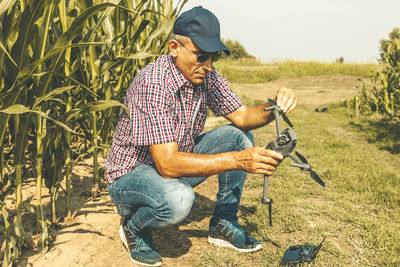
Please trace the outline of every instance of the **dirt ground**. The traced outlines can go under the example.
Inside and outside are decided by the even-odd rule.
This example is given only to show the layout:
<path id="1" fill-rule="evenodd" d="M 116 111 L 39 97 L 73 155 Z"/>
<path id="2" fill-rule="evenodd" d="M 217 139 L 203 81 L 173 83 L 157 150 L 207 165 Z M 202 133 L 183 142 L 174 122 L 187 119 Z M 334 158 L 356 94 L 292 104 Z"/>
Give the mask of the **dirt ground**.
<path id="1" fill-rule="evenodd" d="M 75 168 L 72 181 L 73 187 L 73 209 L 77 210 L 75 219 L 61 223 L 59 229 L 52 229 L 53 242 L 48 252 L 43 254 L 37 254 L 27 248 L 23 253 L 23 257 L 18 266 L 60 266 L 64 267 L 73 266 L 127 266 L 132 265 L 127 252 L 121 243 L 118 231 L 120 223 L 120 218 L 105 189 L 101 192 L 101 196 L 94 200 L 90 198 L 91 178 L 91 169 L 90 158 Z M 202 184 L 195 188 L 196 194 L 196 202 L 190 215 L 184 222 L 176 226 L 154 232 L 154 240 L 159 253 L 163 256 L 164 266 L 192 266 L 205 250 L 219 249 L 212 246 L 207 243 L 208 222 L 212 213 L 213 205 L 217 191 L 217 179 L 211 177 Z M 291 88 L 296 91 L 300 104 L 308 105 L 312 108 L 322 108 L 324 105 L 351 97 L 360 89 L 355 86 L 359 84 L 354 76 L 328 76 L 282 79 L 264 84 L 231 84 L 232 88 L 240 92 L 255 98 L 264 99 L 275 96 L 276 88 L 284 86 Z M 35 203 L 35 187 L 33 181 L 24 185 L 24 198 Z M 34 229 L 34 214 L 27 214 L 24 218 L 26 230 L 29 226 Z M 59 196 L 58 207 L 60 211 L 65 211 L 62 191 Z M 212 128 L 220 119 L 212 118 L 207 121 L 207 129 Z M 13 200 L 9 199 L 8 204 L 13 206 Z M 45 195 L 44 201 L 48 201 L 49 197 Z M 66 216 L 60 212 L 59 217 Z"/>
<path id="2" fill-rule="evenodd" d="M 325 104 L 334 103 L 353 97 L 360 89 L 358 88 L 361 84 L 358 78 L 350 75 L 327 75 L 323 76 L 311 76 L 296 78 L 288 78 L 275 80 L 265 84 L 240 84 L 232 83 L 231 86 L 237 92 L 245 94 L 257 99 L 263 100 L 269 97 L 275 97 L 276 89 L 280 87 L 285 87 L 293 89 L 297 96 L 299 104 L 308 105 L 314 108 L 320 107 Z"/>

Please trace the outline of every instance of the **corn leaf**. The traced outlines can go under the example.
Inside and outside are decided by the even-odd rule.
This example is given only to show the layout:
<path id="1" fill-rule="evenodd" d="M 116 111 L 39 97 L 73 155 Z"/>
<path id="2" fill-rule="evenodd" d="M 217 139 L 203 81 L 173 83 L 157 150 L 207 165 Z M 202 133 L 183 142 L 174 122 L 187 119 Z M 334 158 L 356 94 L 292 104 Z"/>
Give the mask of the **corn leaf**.
<path id="1" fill-rule="evenodd" d="M 59 47 L 55 47 L 51 50 L 43 57 L 29 64 L 22 69 L 18 74 L 17 78 L 15 78 L 19 81 L 19 85 L 20 84 L 25 81 L 32 76 L 35 70 L 41 65 L 47 61 L 53 56 L 64 51 L 69 48 L 77 47 L 81 47 L 96 46 L 108 44 L 114 44 L 111 42 L 83 42 L 81 43 L 77 43 L 63 46 Z"/>
<path id="2" fill-rule="evenodd" d="M 148 53 L 143 52 L 139 52 L 139 53 L 134 54 L 130 56 L 125 57 L 121 57 L 119 58 L 125 59 L 129 59 L 140 60 L 152 57 L 160 56 L 158 54 Z M 117 59 L 119 59 L 118 57 Z"/>
<path id="3" fill-rule="evenodd" d="M 2 16 L 5 11 L 7 11 L 7 9 L 12 6 L 13 6 L 16 1 L 17 0 L 2 0 L 0 3 L 0 17 Z"/>
<path id="4" fill-rule="evenodd" d="M 118 106 L 123 107 L 126 112 L 129 116 L 129 109 L 123 104 L 117 101 L 113 100 L 100 100 L 100 101 L 89 103 L 88 102 L 89 110 L 92 111 L 99 111 L 110 108 Z"/>
<path id="5" fill-rule="evenodd" d="M 14 65 L 17 67 L 19 66 L 17 64 L 12 57 L 2 43 L 0 41 L 0 49 L 3 50 L 3 51 Z"/>
<path id="6" fill-rule="evenodd" d="M 55 96 L 71 90 L 77 86 L 66 86 L 68 87 L 63 87 L 55 89 L 51 91 L 45 95 L 36 99 L 36 100 L 33 105 L 33 109 L 35 109 L 41 102 L 50 100 L 52 98 Z"/>
<path id="7" fill-rule="evenodd" d="M 5 113 L 9 115 L 18 115 L 26 113 L 34 113 L 40 116 L 50 120 L 52 121 L 59 126 L 70 132 L 77 134 L 76 132 L 71 129 L 66 125 L 63 123 L 59 121 L 49 117 L 48 115 L 41 111 L 37 110 L 32 110 L 25 106 L 21 104 L 17 104 L 9 107 L 0 111 L 0 112 Z"/>
<path id="8" fill-rule="evenodd" d="M 24 206 L 25 210 L 31 213 L 35 213 L 35 211 L 36 211 L 34 206 L 31 205 L 28 201 L 24 201 L 23 204 L 23 208 Z"/>

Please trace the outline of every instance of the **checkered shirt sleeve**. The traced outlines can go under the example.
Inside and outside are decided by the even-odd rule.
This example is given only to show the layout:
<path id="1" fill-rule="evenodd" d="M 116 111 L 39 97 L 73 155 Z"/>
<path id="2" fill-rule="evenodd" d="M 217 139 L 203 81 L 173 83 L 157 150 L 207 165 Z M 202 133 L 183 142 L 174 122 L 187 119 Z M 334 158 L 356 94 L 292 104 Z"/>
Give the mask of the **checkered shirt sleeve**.
<path id="1" fill-rule="evenodd" d="M 175 131 L 174 131 L 170 105 L 172 102 L 171 95 L 158 84 L 153 84 L 143 83 L 136 91 L 132 98 L 130 110 L 133 129 L 132 136 L 132 140 L 136 146 L 147 146 L 164 143 L 175 142 Z"/>

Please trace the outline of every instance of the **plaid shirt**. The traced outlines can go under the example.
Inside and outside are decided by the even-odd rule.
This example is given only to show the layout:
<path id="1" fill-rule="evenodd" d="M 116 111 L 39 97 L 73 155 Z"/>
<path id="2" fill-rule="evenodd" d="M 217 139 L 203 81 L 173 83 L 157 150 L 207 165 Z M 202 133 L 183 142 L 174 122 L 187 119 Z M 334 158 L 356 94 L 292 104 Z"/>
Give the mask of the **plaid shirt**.
<path id="1" fill-rule="evenodd" d="M 186 152 L 194 152 L 195 139 L 203 130 L 207 115 L 206 105 L 211 109 L 216 116 L 223 116 L 231 113 L 243 105 L 241 101 L 229 87 L 227 83 L 214 68 L 206 77 L 205 82 L 201 85 L 194 87 L 176 67 L 170 54 L 158 58 L 154 63 L 150 64 L 138 73 L 128 88 L 124 102 L 130 112 L 130 117 L 121 109 L 119 120 L 114 134 L 113 141 L 105 162 L 106 176 L 108 183 L 126 174 L 140 164 L 146 164 L 155 165 L 149 147 L 149 145 L 173 142 L 178 144 L 179 151 Z"/>

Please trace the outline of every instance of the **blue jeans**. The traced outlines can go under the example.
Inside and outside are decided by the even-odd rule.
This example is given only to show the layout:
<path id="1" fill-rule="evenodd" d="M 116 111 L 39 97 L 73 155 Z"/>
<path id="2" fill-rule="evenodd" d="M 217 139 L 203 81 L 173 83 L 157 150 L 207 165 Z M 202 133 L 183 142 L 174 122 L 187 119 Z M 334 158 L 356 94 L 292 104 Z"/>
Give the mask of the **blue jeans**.
<path id="1" fill-rule="evenodd" d="M 159 174 L 154 166 L 142 164 L 133 169 L 131 172 L 113 181 L 108 187 L 110 197 L 115 202 L 119 215 L 127 218 L 128 225 L 132 233 L 136 235 L 163 227 L 179 223 L 187 217 L 194 202 L 195 196 L 193 188 L 208 178 L 206 177 L 196 177 L 164 178 Z M 195 141 L 195 145 L 194 152 L 202 154 L 213 154 L 230 151 L 239 151 L 253 146 L 254 140 L 251 132 L 243 131 L 232 125 L 225 125 L 201 135 Z M 213 215 L 216 220 L 223 219 L 233 222 L 237 222 L 237 214 L 246 175 L 245 171 L 237 170 L 227 172 L 218 174 L 219 187 Z"/>

